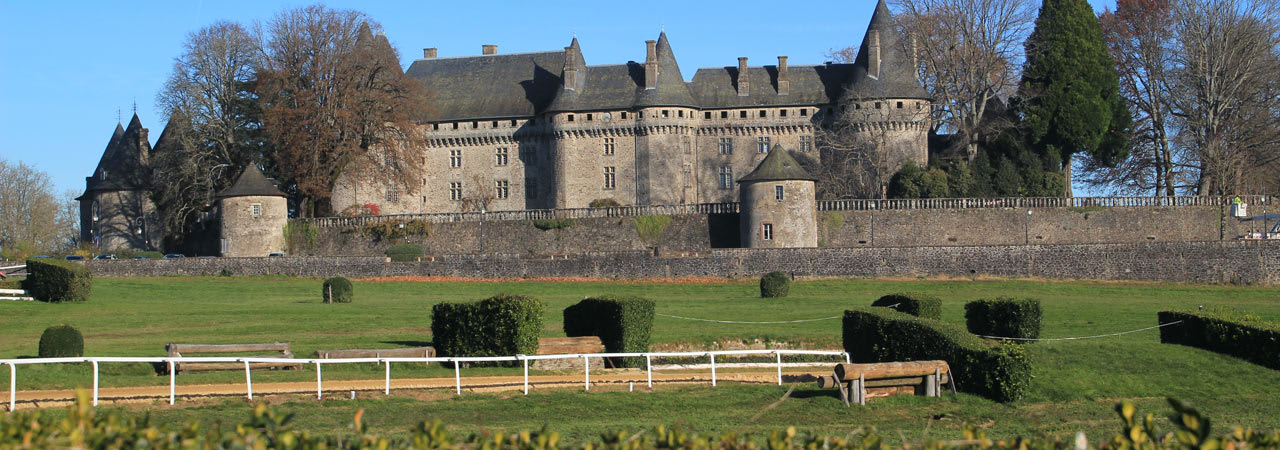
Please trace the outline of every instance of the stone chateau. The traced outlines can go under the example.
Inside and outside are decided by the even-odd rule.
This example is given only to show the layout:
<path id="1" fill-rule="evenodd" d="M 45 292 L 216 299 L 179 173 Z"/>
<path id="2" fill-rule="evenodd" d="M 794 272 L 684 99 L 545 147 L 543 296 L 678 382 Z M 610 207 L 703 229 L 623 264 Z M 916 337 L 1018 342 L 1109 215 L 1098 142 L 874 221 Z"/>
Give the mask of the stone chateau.
<path id="1" fill-rule="evenodd" d="M 430 139 L 422 152 L 425 170 L 420 182 L 407 186 L 369 184 L 351 176 L 340 180 L 331 197 L 335 212 L 375 203 L 382 214 L 396 214 L 588 207 L 595 200 L 611 200 L 622 205 L 662 205 L 743 201 L 743 244 L 749 246 L 816 247 L 814 224 L 814 178 L 800 166 L 822 164 L 814 132 L 838 119 L 850 121 L 858 138 L 883 150 L 885 171 L 893 173 L 907 160 L 926 165 L 930 99 L 917 78 L 916 64 L 884 1 L 878 1 L 854 64 L 790 65 L 783 55 L 773 65 L 751 66 L 743 56 L 732 66 L 699 69 L 686 82 L 666 33 L 646 42 L 643 62 L 589 66 L 576 37 L 563 50 L 499 55 L 496 45 L 484 45 L 480 56 L 440 58 L 432 47 L 406 71 L 424 84 L 433 118 L 423 125 Z M 162 229 L 149 194 L 150 152 L 146 131 L 135 114 L 126 129 L 118 125 L 93 175 L 87 178 L 81 201 L 82 238 L 102 249 L 157 249 Z M 248 256 L 277 250 L 276 237 L 286 214 L 277 188 L 256 170 L 246 170 L 236 184 L 219 196 L 220 246 L 223 256 Z M 156 152 L 177 144 L 171 121 L 156 143 Z M 272 243 L 241 247 L 258 234 Z M 770 163 L 766 157 L 781 149 L 788 153 Z M 377 36 L 375 44 L 390 47 L 385 36 Z M 227 215 L 227 205 L 235 205 L 235 214 Z M 237 191 L 245 183 L 253 189 Z"/>

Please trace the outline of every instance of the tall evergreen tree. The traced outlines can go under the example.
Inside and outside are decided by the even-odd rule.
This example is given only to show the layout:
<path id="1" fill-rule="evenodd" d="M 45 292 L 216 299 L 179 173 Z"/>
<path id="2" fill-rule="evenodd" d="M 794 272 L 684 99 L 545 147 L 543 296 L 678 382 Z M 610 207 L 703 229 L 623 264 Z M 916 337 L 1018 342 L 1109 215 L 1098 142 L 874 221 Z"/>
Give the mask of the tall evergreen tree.
<path id="1" fill-rule="evenodd" d="M 1086 153 L 1101 165 L 1112 166 L 1127 157 L 1129 146 L 1127 138 L 1133 119 L 1119 91 L 1118 77 L 1114 61 L 1103 40 L 1098 20 L 1087 0 L 1044 0 L 1033 32 L 1025 46 L 1026 61 L 1019 94 L 1026 102 L 1025 110 L 1030 142 L 1038 150 L 1059 152 L 1063 161 L 1067 195 L 1070 196 L 1071 156 L 1077 153 Z"/>

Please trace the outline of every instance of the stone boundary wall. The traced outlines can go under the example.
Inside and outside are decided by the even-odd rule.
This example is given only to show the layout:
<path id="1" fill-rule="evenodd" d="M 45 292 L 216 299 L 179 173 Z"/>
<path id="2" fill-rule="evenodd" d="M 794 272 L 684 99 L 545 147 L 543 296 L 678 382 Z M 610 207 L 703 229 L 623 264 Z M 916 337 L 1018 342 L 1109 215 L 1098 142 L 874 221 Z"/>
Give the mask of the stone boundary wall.
<path id="1" fill-rule="evenodd" d="M 484 278 L 577 277 L 642 278 L 651 277 L 757 277 L 771 271 L 783 271 L 799 277 L 856 277 L 973 276 L 1034 277 L 1072 279 L 1271 284 L 1280 283 L 1280 241 L 1217 241 L 1164 243 L 984 246 L 806 249 L 718 249 L 681 257 L 656 256 L 651 252 L 597 252 L 551 258 L 509 254 L 451 255 L 414 263 L 391 263 L 380 257 L 193 258 L 162 260 L 85 261 L 96 276 L 113 277 L 183 275 L 220 275 L 224 270 L 234 275 L 287 275 L 316 277 L 439 276 Z"/>

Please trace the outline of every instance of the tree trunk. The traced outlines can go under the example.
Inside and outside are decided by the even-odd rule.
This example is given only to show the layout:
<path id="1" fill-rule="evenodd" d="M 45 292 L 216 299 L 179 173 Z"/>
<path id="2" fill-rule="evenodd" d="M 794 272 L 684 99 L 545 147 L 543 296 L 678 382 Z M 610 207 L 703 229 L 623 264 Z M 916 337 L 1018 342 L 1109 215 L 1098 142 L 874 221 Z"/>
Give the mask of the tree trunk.
<path id="1" fill-rule="evenodd" d="M 1064 193 L 1064 198 L 1069 198 L 1073 197 L 1072 178 L 1072 167 L 1073 155 L 1069 155 L 1066 159 L 1064 164 L 1063 171 L 1065 180 Z"/>

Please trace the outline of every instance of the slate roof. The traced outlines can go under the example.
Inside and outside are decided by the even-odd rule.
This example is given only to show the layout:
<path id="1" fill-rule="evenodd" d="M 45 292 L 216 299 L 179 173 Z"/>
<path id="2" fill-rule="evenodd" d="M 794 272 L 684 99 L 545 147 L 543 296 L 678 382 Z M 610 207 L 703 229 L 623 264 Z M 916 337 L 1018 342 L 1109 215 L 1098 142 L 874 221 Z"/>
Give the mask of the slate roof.
<path id="1" fill-rule="evenodd" d="M 142 127 L 139 117 L 135 112 L 127 127 L 123 128 L 118 124 L 92 176 L 86 178 L 86 192 L 99 191 L 146 189 L 147 185 L 146 177 L 149 172 L 147 161 L 151 147 L 146 139 L 146 129 Z"/>
<path id="2" fill-rule="evenodd" d="M 183 135 L 190 131 L 190 123 L 184 114 L 179 111 L 175 111 L 171 115 L 169 120 L 159 137 L 151 153 L 154 156 L 160 153 L 181 151 L 181 147 L 184 146 L 183 140 Z"/>
<path id="3" fill-rule="evenodd" d="M 884 0 L 879 0 L 856 58 L 846 95 L 852 98 L 868 99 L 873 98 L 904 98 L 929 99 L 928 94 L 918 80 L 916 69 L 912 66 L 906 48 L 895 24 L 891 13 Z M 879 77 L 870 77 L 869 66 L 870 35 L 873 31 L 879 31 L 881 61 Z"/>
<path id="4" fill-rule="evenodd" d="M 772 65 L 748 67 L 749 95 L 739 97 L 737 87 L 738 67 L 703 68 L 698 70 L 689 86 L 702 108 L 724 108 L 781 105 L 807 105 L 832 103 L 838 100 L 843 90 L 843 86 L 852 74 L 853 65 L 849 64 L 788 66 L 789 95 L 779 95 L 777 91 L 778 68 Z"/>
<path id="5" fill-rule="evenodd" d="M 228 188 L 217 194 L 216 198 L 222 198 L 248 196 L 270 196 L 285 197 L 285 194 L 280 191 L 273 182 L 264 175 L 257 166 L 253 164 L 249 164 L 242 172 L 235 182 Z"/>
<path id="6" fill-rule="evenodd" d="M 657 82 L 654 89 L 642 89 L 636 99 L 635 106 L 639 107 L 658 106 L 685 106 L 696 107 L 697 103 L 691 93 L 680 71 L 665 31 L 662 31 L 656 43 L 656 58 L 658 67 Z M 641 65 L 641 82 L 643 86 L 644 76 L 643 65 Z"/>
<path id="7" fill-rule="evenodd" d="M 791 155 L 789 151 L 783 149 L 781 145 L 775 144 L 767 155 L 752 172 L 737 181 L 739 183 L 743 183 L 767 181 L 802 180 L 817 181 L 817 179 L 808 173 Z"/>
<path id="8" fill-rule="evenodd" d="M 547 108 L 561 87 L 561 76 L 564 63 L 564 51 L 420 59 L 414 62 L 406 73 L 422 82 L 427 91 L 430 120 L 459 120 L 485 118 L 533 116 Z"/>

